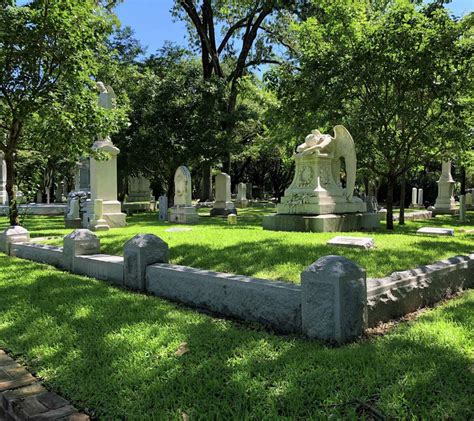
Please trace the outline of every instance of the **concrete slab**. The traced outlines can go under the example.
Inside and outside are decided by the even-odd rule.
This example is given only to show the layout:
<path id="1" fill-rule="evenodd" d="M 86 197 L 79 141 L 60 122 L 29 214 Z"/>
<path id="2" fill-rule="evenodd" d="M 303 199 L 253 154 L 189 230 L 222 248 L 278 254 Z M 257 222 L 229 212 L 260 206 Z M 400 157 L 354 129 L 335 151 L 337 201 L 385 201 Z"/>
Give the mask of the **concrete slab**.
<path id="1" fill-rule="evenodd" d="M 443 228 L 431 227 L 425 227 L 418 229 L 416 233 L 419 234 L 427 235 L 442 236 L 454 236 L 454 229 Z"/>
<path id="2" fill-rule="evenodd" d="M 374 247 L 375 243 L 373 238 L 365 237 L 353 237 L 337 236 L 328 241 L 327 245 L 339 246 L 356 248 L 369 249 Z"/>

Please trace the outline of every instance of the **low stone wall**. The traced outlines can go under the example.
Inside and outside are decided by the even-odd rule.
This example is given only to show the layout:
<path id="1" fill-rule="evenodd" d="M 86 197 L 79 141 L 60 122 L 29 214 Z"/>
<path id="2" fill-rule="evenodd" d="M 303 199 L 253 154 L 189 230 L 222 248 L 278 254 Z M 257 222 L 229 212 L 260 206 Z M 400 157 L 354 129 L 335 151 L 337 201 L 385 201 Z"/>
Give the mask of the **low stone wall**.
<path id="1" fill-rule="evenodd" d="M 94 254 L 96 255 L 76 256 L 74 260 L 74 273 L 110 282 L 123 287 L 124 273 L 124 261 L 123 257 L 103 254 Z"/>
<path id="2" fill-rule="evenodd" d="M 474 254 L 467 256 L 458 256 L 414 269 L 401 272 L 395 272 L 391 276 L 379 279 L 367 279 L 368 314 L 368 324 L 371 328 L 379 323 L 397 318 L 423 307 L 431 305 L 455 293 L 474 286 Z"/>
<path id="3" fill-rule="evenodd" d="M 167 298 L 193 306 L 209 310 L 213 312 L 246 320 L 259 322 L 268 325 L 281 332 L 301 332 L 301 290 L 300 286 L 292 284 L 196 269 L 188 267 L 166 264 L 155 264 L 147 267 L 146 274 L 146 290 L 158 296 Z"/>
<path id="4" fill-rule="evenodd" d="M 220 314 L 244 320 L 258 322 L 284 333 L 301 333 L 312 338 L 318 338 L 339 343 L 347 342 L 360 336 L 365 329 L 432 304 L 460 290 L 474 287 L 474 255 L 456 257 L 412 270 L 397 272 L 388 277 L 379 279 L 366 279 L 366 272 L 353 262 L 341 256 L 324 256 L 311 265 L 302 272 L 300 285 L 208 271 L 182 266 L 168 264 L 168 244 L 152 234 L 138 234 L 124 245 L 124 257 L 100 254 L 100 241 L 96 235 L 86 229 L 79 229 L 65 237 L 63 248 L 25 242 L 25 233 L 9 229 L 0 236 L 0 242 L 9 242 L 10 246 L 0 245 L 12 255 L 66 269 L 70 272 L 103 280 L 131 289 L 151 293 L 161 297 Z"/>
<path id="5" fill-rule="evenodd" d="M 58 203 L 59 204 L 25 204 L 19 205 L 19 214 L 22 215 L 24 214 L 29 215 L 62 215 L 65 213 L 67 205 Z M 7 216 L 9 210 L 8 206 L 0 205 L 0 215 Z"/>
<path id="6" fill-rule="evenodd" d="M 64 268 L 63 261 L 63 249 L 64 248 L 34 243 L 15 243 L 11 245 L 10 252 L 12 256 L 47 264 L 60 268 Z"/>

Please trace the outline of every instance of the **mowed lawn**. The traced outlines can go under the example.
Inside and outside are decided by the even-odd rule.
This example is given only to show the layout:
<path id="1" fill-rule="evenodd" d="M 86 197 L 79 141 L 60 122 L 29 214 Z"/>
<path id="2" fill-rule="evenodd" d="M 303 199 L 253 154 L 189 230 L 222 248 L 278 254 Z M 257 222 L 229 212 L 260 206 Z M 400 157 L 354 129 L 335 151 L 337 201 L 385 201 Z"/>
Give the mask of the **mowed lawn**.
<path id="1" fill-rule="evenodd" d="M 325 245 L 328 240 L 339 234 L 335 233 L 304 233 L 264 231 L 261 226 L 263 214 L 271 213 L 273 209 L 251 208 L 239 211 L 238 226 L 229 226 L 225 218 L 212 218 L 208 216 L 209 210 L 201 210 L 200 224 L 192 226 L 176 225 L 158 221 L 156 214 L 136 215 L 127 218 L 128 227 L 99 232 L 103 252 L 117 255 L 122 253 L 124 243 L 138 233 L 154 233 L 170 245 L 170 259 L 172 263 L 200 268 L 263 278 L 275 279 L 298 283 L 302 270 L 322 256 L 332 254 L 339 254 L 353 260 L 366 269 L 369 277 L 382 277 L 396 271 L 409 269 L 459 254 L 468 254 L 474 252 L 474 233 L 461 232 L 474 229 L 474 212 L 469 213 L 471 223 L 458 224 L 458 217 L 448 216 L 440 216 L 435 219 L 412 222 L 408 221 L 404 227 L 397 226 L 394 232 L 387 231 L 382 223 L 378 232 L 356 233 L 347 233 L 342 235 L 375 237 L 376 248 L 368 251 Z M 24 224 L 33 237 L 57 237 L 46 242 L 62 245 L 62 237 L 73 230 L 64 229 L 63 217 L 29 217 Z M 438 237 L 418 236 L 414 233 L 421 226 L 454 227 L 457 234 L 453 237 Z M 192 230 L 168 232 L 169 228 L 187 228 Z"/>
<path id="2" fill-rule="evenodd" d="M 185 419 L 187 414 L 190 419 L 353 419 L 357 417 L 368 419 L 395 419 L 474 419 L 474 291 L 470 291 L 408 323 L 403 323 L 384 337 L 367 339 L 339 348 L 330 348 L 318 342 L 294 336 L 280 336 L 255 325 L 220 319 L 154 297 L 122 290 L 99 281 L 69 274 L 47 266 L 0 255 L 0 345 L 26 364 L 53 389 L 100 419 Z M 188 343 L 191 352 L 177 357 L 175 352 L 182 341 Z M 105 236 L 107 247 L 113 251 L 113 237 Z"/>

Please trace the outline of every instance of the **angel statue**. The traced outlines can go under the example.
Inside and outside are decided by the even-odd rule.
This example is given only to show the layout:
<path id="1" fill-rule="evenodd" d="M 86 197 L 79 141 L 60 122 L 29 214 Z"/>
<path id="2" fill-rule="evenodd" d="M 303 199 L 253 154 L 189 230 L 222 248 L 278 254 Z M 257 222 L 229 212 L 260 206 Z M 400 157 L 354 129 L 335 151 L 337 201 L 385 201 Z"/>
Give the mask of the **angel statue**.
<path id="1" fill-rule="evenodd" d="M 99 91 L 99 96 L 98 103 L 100 107 L 110 110 L 116 108 L 116 96 L 113 89 L 110 85 L 106 85 L 100 81 L 96 83 L 97 88 Z M 102 134 L 98 134 L 98 140 L 94 143 L 93 148 L 95 150 L 100 150 L 115 155 L 121 151 L 113 144 L 109 135 L 103 136 Z"/>
<path id="2" fill-rule="evenodd" d="M 346 176 L 346 186 L 345 195 L 348 202 L 352 202 L 356 178 L 356 167 L 357 163 L 354 140 L 348 130 L 343 125 L 338 125 L 334 127 L 334 137 L 327 134 L 323 134 L 318 130 L 314 130 L 305 138 L 305 142 L 297 147 L 297 154 L 301 156 L 305 156 L 314 154 L 319 156 L 332 158 L 331 165 L 331 172 L 334 180 L 336 184 L 340 177 L 341 158 L 345 160 Z"/>

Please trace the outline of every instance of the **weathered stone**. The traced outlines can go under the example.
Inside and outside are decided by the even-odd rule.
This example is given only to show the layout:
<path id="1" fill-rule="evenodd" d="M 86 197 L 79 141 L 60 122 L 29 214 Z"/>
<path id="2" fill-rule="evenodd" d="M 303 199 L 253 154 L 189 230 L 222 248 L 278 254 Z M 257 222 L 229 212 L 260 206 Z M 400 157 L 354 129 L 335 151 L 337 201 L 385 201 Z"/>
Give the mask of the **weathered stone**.
<path id="1" fill-rule="evenodd" d="M 374 239 L 366 237 L 351 237 L 337 236 L 328 241 L 327 245 L 341 246 L 346 247 L 358 248 L 369 249 L 375 246 Z"/>
<path id="2" fill-rule="evenodd" d="M 127 202 L 150 202 L 152 199 L 152 194 L 150 186 L 150 181 L 144 176 L 141 175 L 136 177 L 129 177 L 128 182 L 128 191 Z"/>
<path id="3" fill-rule="evenodd" d="M 174 206 L 169 211 L 168 218 L 169 222 L 187 224 L 194 224 L 198 222 L 198 216 L 195 207 L 192 206 L 192 190 L 191 175 L 187 167 L 183 166 L 180 166 L 175 173 L 174 181 L 175 185 Z"/>
<path id="4" fill-rule="evenodd" d="M 241 208 L 245 208 L 248 206 L 247 191 L 247 185 L 244 183 L 239 183 L 237 187 L 237 191 L 236 206 Z"/>
<path id="5" fill-rule="evenodd" d="M 124 245 L 124 285 L 132 289 L 139 290 L 145 290 L 145 284 L 146 266 L 156 263 L 168 263 L 168 244 L 153 234 L 137 234 Z"/>
<path id="6" fill-rule="evenodd" d="M 227 216 L 227 220 L 229 225 L 236 225 L 237 223 L 237 215 L 232 213 Z"/>
<path id="7" fill-rule="evenodd" d="M 24 386 L 29 385 L 35 382 L 36 380 L 31 374 L 27 374 L 27 375 L 17 378 L 9 380 L 1 381 L 0 382 L 0 392 L 21 387 Z"/>
<path id="8" fill-rule="evenodd" d="M 28 419 L 28 420 L 37 415 L 47 412 L 48 408 L 44 406 L 41 402 L 39 402 L 37 396 L 30 396 L 23 399 L 13 402 L 12 406 L 14 414 L 21 419 Z"/>
<path id="9" fill-rule="evenodd" d="M 235 207 L 231 199 L 231 177 L 225 173 L 221 173 L 215 176 L 215 196 L 216 198 L 215 203 L 211 212 L 211 216 L 226 216 L 231 213 L 236 213 Z"/>
<path id="10" fill-rule="evenodd" d="M 88 229 L 92 231 L 108 231 L 110 228 L 105 219 L 103 213 L 103 199 L 95 199 L 93 203 L 94 203 L 94 212 L 89 219 Z"/>
<path id="11" fill-rule="evenodd" d="M 167 221 L 168 219 L 168 199 L 167 195 L 163 195 L 159 197 L 159 220 L 162 221 Z"/>
<path id="12" fill-rule="evenodd" d="M 66 269 L 72 272 L 74 271 L 74 256 L 98 254 L 100 253 L 100 240 L 94 233 L 87 229 L 79 229 L 64 237 L 63 244 L 64 265 Z"/>
<path id="13" fill-rule="evenodd" d="M 2 397 L 3 407 L 8 411 L 13 411 L 13 402 L 22 399 L 26 398 L 30 396 L 34 396 L 42 394 L 48 392 L 40 383 L 36 382 L 36 383 L 13 390 L 8 391 L 3 393 Z"/>
<path id="14" fill-rule="evenodd" d="M 423 190 L 424 189 L 420 188 L 418 190 L 418 206 L 423 207 L 424 202 L 423 201 Z"/>
<path id="15" fill-rule="evenodd" d="M 355 339 L 363 333 L 367 326 L 367 299 L 366 272 L 355 263 L 341 256 L 326 256 L 321 258 L 306 269 L 301 275 L 302 301 L 302 327 L 303 333 L 310 337 L 342 343 Z"/>
<path id="16" fill-rule="evenodd" d="M 20 226 L 11 226 L 3 231 L 0 235 L 0 251 L 10 255 L 11 244 L 16 243 L 22 243 L 30 241 L 30 235 L 28 231 L 24 228 Z"/>
<path id="17" fill-rule="evenodd" d="M 412 190 L 412 195 L 410 207 L 415 208 L 413 207 L 417 207 L 418 201 L 417 197 L 418 191 L 416 187 L 413 187 Z"/>
<path id="18" fill-rule="evenodd" d="M 269 325 L 280 332 L 301 332 L 301 291 L 299 286 L 286 282 L 271 281 L 224 273 L 219 273 L 187 267 L 167 264 L 155 264 L 147 267 L 147 291 L 158 296 L 188 304 L 195 307 L 206 309 L 213 312 Z"/>
<path id="19" fill-rule="evenodd" d="M 451 171 L 451 161 L 443 161 L 442 166 L 442 172 L 440 177 L 438 181 L 438 193 L 434 208 L 435 213 L 454 213 L 457 208 L 454 197 L 454 188 L 455 182 L 452 176 Z"/>
<path id="20" fill-rule="evenodd" d="M 429 235 L 444 236 L 454 236 L 454 231 L 455 230 L 446 228 L 428 227 L 424 227 L 419 229 L 418 229 L 416 233 L 419 234 Z"/>

